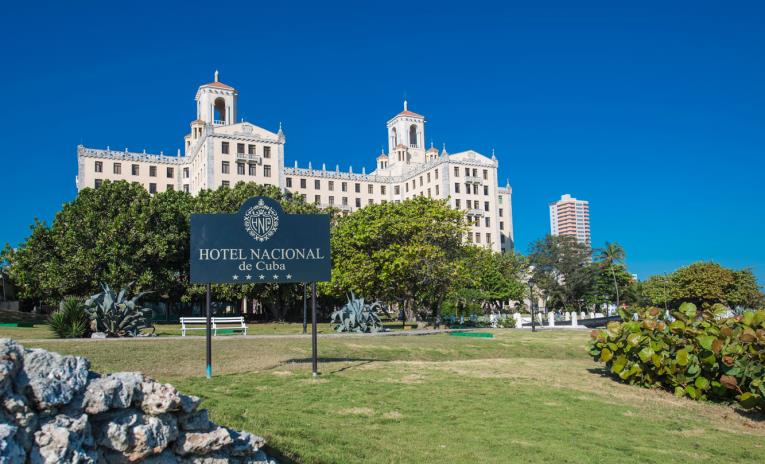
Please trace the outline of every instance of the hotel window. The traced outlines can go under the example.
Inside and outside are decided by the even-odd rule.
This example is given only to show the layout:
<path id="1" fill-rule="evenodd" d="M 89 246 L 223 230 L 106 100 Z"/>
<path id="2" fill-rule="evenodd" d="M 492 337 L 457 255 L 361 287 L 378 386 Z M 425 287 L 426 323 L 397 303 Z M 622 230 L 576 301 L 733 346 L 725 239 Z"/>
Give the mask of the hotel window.
<path id="1" fill-rule="evenodd" d="M 374 204 L 374 203 L 373 199 L 369 198 L 371 199 L 368 199 L 368 204 L 370 205 Z"/>
<path id="2" fill-rule="evenodd" d="M 343 206 L 347 206 L 348 204 L 348 198 L 346 197 L 342 197 L 342 204 Z"/>
<path id="3" fill-rule="evenodd" d="M 189 193 L 189 186 L 188 184 L 184 184 L 183 186 L 183 190 L 185 193 Z"/>
<path id="4" fill-rule="evenodd" d="M 185 178 L 189 178 L 189 168 L 185 167 L 187 168 L 183 168 L 183 177 Z"/>
<path id="5" fill-rule="evenodd" d="M 167 184 L 166 187 L 166 191 L 172 191 L 174 190 L 174 186 L 171 184 Z"/>
<path id="6" fill-rule="evenodd" d="M 437 184 L 435 187 L 435 194 L 438 195 L 439 195 L 439 187 Z"/>
<path id="7" fill-rule="evenodd" d="M 465 186 L 466 194 L 470 194 L 471 192 L 471 185 L 470 183 L 466 183 Z"/>
<path id="8" fill-rule="evenodd" d="M 502 245 L 503 244 L 505 243 L 505 237 L 504 235 L 500 235 Z"/>
<path id="9" fill-rule="evenodd" d="M 131 169 L 131 174 L 135 176 L 139 175 L 139 165 L 135 164 L 132 164 Z"/>
<path id="10" fill-rule="evenodd" d="M 423 186 L 423 176 L 420 176 L 419 179 L 419 185 L 422 186 Z"/>
<path id="11" fill-rule="evenodd" d="M 399 195 L 400 193 L 400 186 L 395 186 L 394 189 L 394 193 L 395 195 Z"/>
<path id="12" fill-rule="evenodd" d="M 460 193 L 460 185 L 459 183 L 455 183 L 454 185 L 455 189 L 455 193 Z"/>
<path id="13" fill-rule="evenodd" d="M 237 146 L 237 154 L 244 154 L 245 152 L 245 144 L 243 143 L 238 143 Z"/>
<path id="14" fill-rule="evenodd" d="M 490 217 L 486 216 L 485 219 L 485 227 L 490 227 Z"/>
<path id="15" fill-rule="evenodd" d="M 484 186 L 484 195 L 489 195 L 489 188 L 488 186 Z"/>
<path id="16" fill-rule="evenodd" d="M 224 154 L 229 154 L 229 142 L 222 142 L 221 145 L 221 153 Z"/>
<path id="17" fill-rule="evenodd" d="M 102 179 L 95 179 L 94 184 L 95 188 L 99 188 L 102 184 Z"/>
<path id="18" fill-rule="evenodd" d="M 434 176 L 436 180 L 437 179 L 439 178 L 439 173 L 438 175 L 439 170 L 437 168 L 434 172 Z"/>
<path id="19" fill-rule="evenodd" d="M 381 185 L 380 188 L 381 194 L 384 195 L 386 194 L 386 187 L 385 185 Z"/>
<path id="20" fill-rule="evenodd" d="M 300 181 L 300 188 L 302 189 L 306 189 L 307 187 L 307 183 L 305 178 L 301 178 Z"/>
<path id="21" fill-rule="evenodd" d="M 368 193 L 371 194 L 373 193 L 373 186 L 372 184 L 368 184 Z"/>
<path id="22" fill-rule="evenodd" d="M 334 196 L 329 196 L 329 205 L 334 205 Z"/>
<path id="23" fill-rule="evenodd" d="M 491 240 L 491 235 L 490 233 L 486 233 L 486 242 L 487 244 L 491 244 L 492 243 Z"/>
<path id="24" fill-rule="evenodd" d="M 361 206 L 361 200 L 360 198 L 356 198 L 355 201 L 355 206 L 358 208 L 362 207 Z"/>
<path id="25" fill-rule="evenodd" d="M 427 173 L 427 182 L 430 183 L 431 181 L 431 177 L 430 173 Z"/>
<path id="26" fill-rule="evenodd" d="M 224 174 L 228 174 L 229 172 L 229 162 L 227 161 L 222 161 L 221 168 L 222 173 Z"/>
<path id="27" fill-rule="evenodd" d="M 499 216 L 502 217 L 503 215 L 503 210 L 501 207 L 499 210 Z"/>
<path id="28" fill-rule="evenodd" d="M 116 174 L 121 174 L 121 163 L 114 163 L 113 166 L 113 173 Z"/>
<path id="29" fill-rule="evenodd" d="M 321 189 L 320 188 L 320 179 L 319 181 L 318 179 L 314 181 L 314 188 L 317 190 Z"/>
<path id="30" fill-rule="evenodd" d="M 264 158 L 269 159 L 271 155 L 271 147 L 265 146 L 263 148 L 263 154 Z"/>
<path id="31" fill-rule="evenodd" d="M 100 161 L 96 161 L 94 167 L 95 172 L 103 172 L 103 163 Z"/>
<path id="32" fill-rule="evenodd" d="M 248 154 L 256 154 L 256 145 L 254 145 L 250 144 L 249 146 L 248 144 Z"/>
<path id="33" fill-rule="evenodd" d="M 330 191 L 334 191 L 334 181 L 328 181 L 328 190 Z"/>
<path id="34" fill-rule="evenodd" d="M 292 178 L 290 177 L 286 177 L 285 179 L 287 188 L 291 188 L 292 186 Z"/>
<path id="35" fill-rule="evenodd" d="M 245 173 L 245 164 L 243 163 L 237 163 L 237 174 L 242 175 L 246 174 Z"/>
<path id="36" fill-rule="evenodd" d="M 456 209 L 460 209 L 461 205 L 460 199 L 456 199 L 455 202 L 455 207 Z"/>
<path id="37" fill-rule="evenodd" d="M 157 170 L 156 166 L 150 166 L 149 169 L 149 176 L 152 177 L 156 177 L 157 175 Z"/>
<path id="38" fill-rule="evenodd" d="M 500 221 L 500 229 L 503 230 L 504 230 L 504 222 L 502 221 Z"/>
<path id="39" fill-rule="evenodd" d="M 359 183 L 355 183 L 354 189 L 355 191 L 355 193 L 360 193 L 361 189 L 361 184 Z"/>
<path id="40" fill-rule="evenodd" d="M 427 194 L 430 199 L 431 196 L 431 190 L 429 187 L 427 190 Z"/>
<path id="41" fill-rule="evenodd" d="M 475 167 L 472 171 L 473 177 L 477 177 L 478 176 L 478 172 L 476 168 Z"/>
<path id="42" fill-rule="evenodd" d="M 170 167 L 169 166 L 166 170 L 167 178 L 173 178 L 174 176 L 174 168 Z"/>
<path id="43" fill-rule="evenodd" d="M 480 244 L 481 242 L 481 235 L 478 231 L 475 235 L 475 243 Z"/>
<path id="44" fill-rule="evenodd" d="M 271 166 L 269 165 L 264 165 L 263 168 L 263 173 L 264 177 L 271 177 Z"/>
<path id="45" fill-rule="evenodd" d="M 468 242 L 473 242 L 473 234 L 472 232 L 468 232 L 467 237 Z"/>
<path id="46" fill-rule="evenodd" d="M 485 168 L 483 171 L 483 178 L 484 180 L 488 180 L 488 172 Z"/>
<path id="47" fill-rule="evenodd" d="M 229 181 L 225 180 L 223 182 L 222 180 L 221 186 L 227 188 L 231 185 L 230 184 Z"/>
<path id="48" fill-rule="evenodd" d="M 156 183 L 150 183 L 149 186 L 149 193 L 152 194 L 156 193 L 157 189 L 156 187 Z"/>
<path id="49" fill-rule="evenodd" d="M 454 173 L 455 177 L 459 177 L 459 169 L 456 165 L 454 168 Z"/>
<path id="50" fill-rule="evenodd" d="M 502 195 L 499 195 L 498 197 L 498 201 L 501 203 L 503 198 Z"/>
<path id="51" fill-rule="evenodd" d="M 485 202 L 484 203 L 484 210 L 488 212 L 490 210 L 489 206 L 489 202 L 487 201 Z"/>
<path id="52" fill-rule="evenodd" d="M 405 192 L 409 192 L 409 186 L 408 181 L 405 185 Z"/>
<path id="53" fill-rule="evenodd" d="M 256 165 L 254 164 L 249 164 L 248 167 L 248 172 L 250 176 L 255 176 L 256 174 Z"/>
<path id="54" fill-rule="evenodd" d="M 341 191 L 343 192 L 347 192 L 347 182 L 342 182 L 341 185 Z"/>
<path id="55" fill-rule="evenodd" d="M 321 199 L 320 195 L 315 195 L 314 203 L 317 205 L 319 205 L 321 201 Z"/>

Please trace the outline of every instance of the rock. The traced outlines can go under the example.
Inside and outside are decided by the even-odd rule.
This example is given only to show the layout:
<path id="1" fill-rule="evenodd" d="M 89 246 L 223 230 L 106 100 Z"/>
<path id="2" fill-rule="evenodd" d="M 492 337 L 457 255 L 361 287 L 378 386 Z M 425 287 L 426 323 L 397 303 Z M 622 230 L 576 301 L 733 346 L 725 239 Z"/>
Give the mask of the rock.
<path id="1" fill-rule="evenodd" d="M 183 456 L 190 454 L 201 455 L 205 455 L 219 450 L 228 445 L 232 444 L 233 440 L 228 430 L 222 427 L 219 427 L 209 432 L 199 433 L 190 432 L 181 434 L 174 444 L 174 451 Z"/>
<path id="2" fill-rule="evenodd" d="M 43 424 L 39 431 L 35 432 L 35 444 L 30 453 L 29 459 L 32 464 L 53 464 L 65 462 L 80 463 L 97 463 L 97 452 L 92 448 L 94 444 L 90 429 L 87 415 L 84 414 L 76 418 L 63 415 L 58 415 Z"/>
<path id="3" fill-rule="evenodd" d="M 209 431 L 211 428 L 211 423 L 209 420 L 208 411 L 205 409 L 185 415 L 179 417 L 179 426 L 181 430 L 188 432 L 194 432 Z"/>
<path id="4" fill-rule="evenodd" d="M 162 453 L 178 436 L 178 430 L 176 420 L 173 416 L 166 414 L 157 416 L 147 415 L 135 410 L 129 409 L 110 415 L 105 422 L 100 424 L 96 438 L 98 445 L 120 453 L 128 460 L 133 461 L 139 460 Z"/>
<path id="5" fill-rule="evenodd" d="M 108 335 L 104 332 L 93 332 L 90 338 L 97 339 L 103 339 L 108 338 Z"/>
<path id="6" fill-rule="evenodd" d="M 152 380 L 147 380 L 141 384 L 142 399 L 141 408 L 144 412 L 154 415 L 180 410 L 182 402 L 181 397 L 177 390 L 172 385 L 166 384 L 162 384 Z"/>
<path id="7" fill-rule="evenodd" d="M 226 449 L 232 456 L 240 456 L 251 455 L 257 452 L 264 446 L 265 442 L 263 438 L 244 431 L 240 432 L 228 429 L 232 439 L 232 444 L 227 446 Z"/>
<path id="8" fill-rule="evenodd" d="M 96 414 L 107 411 L 110 409 L 122 409 L 130 407 L 135 399 L 141 395 L 140 386 L 145 378 L 139 373 L 119 373 L 93 379 L 89 382 L 81 399 L 80 407 L 88 414 Z"/>
<path id="9" fill-rule="evenodd" d="M 16 437 L 17 428 L 8 424 L 0 423 L 0 464 L 12 464 L 24 462 L 26 455 L 24 448 L 17 442 Z"/>
<path id="10" fill-rule="evenodd" d="M 13 393 L 9 393 L 3 398 L 2 403 L 3 408 L 11 421 L 19 428 L 16 434 L 16 439 L 26 452 L 31 449 L 34 438 L 34 433 L 37 429 L 38 421 L 38 417 L 36 413 L 26 402 L 26 398 L 20 395 Z"/>
<path id="11" fill-rule="evenodd" d="M 23 356 L 23 348 L 14 341 L 10 339 L 0 339 L 0 395 L 10 386 L 11 382 L 10 380 L 15 376 L 20 367 Z"/>
<path id="12" fill-rule="evenodd" d="M 16 378 L 16 390 L 25 393 L 38 410 L 48 410 L 58 406 L 66 405 L 78 394 L 84 390 L 88 377 L 89 362 L 85 358 L 73 356 L 64 356 L 39 349 L 26 350 L 24 355 L 23 366 Z"/>
<path id="13" fill-rule="evenodd" d="M 185 395 L 181 394 L 181 408 L 184 413 L 191 413 L 195 411 L 201 402 L 200 398 L 195 396 Z"/>

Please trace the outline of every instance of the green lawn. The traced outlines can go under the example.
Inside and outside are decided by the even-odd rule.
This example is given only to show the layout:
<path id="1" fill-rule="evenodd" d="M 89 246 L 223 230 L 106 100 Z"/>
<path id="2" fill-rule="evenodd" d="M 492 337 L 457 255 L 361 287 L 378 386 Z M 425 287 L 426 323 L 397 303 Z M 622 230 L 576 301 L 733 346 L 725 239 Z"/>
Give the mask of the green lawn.
<path id="1" fill-rule="evenodd" d="M 583 349 L 589 335 L 584 331 L 544 331 L 494 330 L 494 340 L 437 335 L 397 337 L 349 336 L 319 339 L 321 377 L 310 377 L 310 338 L 219 338 L 214 341 L 214 379 L 203 379 L 204 344 L 197 339 L 114 340 L 78 342 L 45 341 L 32 344 L 64 353 L 86 355 L 98 371 L 142 370 L 189 393 L 202 396 L 216 421 L 264 435 L 276 452 L 302 463 L 394 462 L 437 463 L 549 462 L 582 463 L 765 462 L 765 421 L 740 414 L 731 407 L 679 399 L 667 393 L 623 385 L 601 375 L 600 366 L 589 359 Z"/>

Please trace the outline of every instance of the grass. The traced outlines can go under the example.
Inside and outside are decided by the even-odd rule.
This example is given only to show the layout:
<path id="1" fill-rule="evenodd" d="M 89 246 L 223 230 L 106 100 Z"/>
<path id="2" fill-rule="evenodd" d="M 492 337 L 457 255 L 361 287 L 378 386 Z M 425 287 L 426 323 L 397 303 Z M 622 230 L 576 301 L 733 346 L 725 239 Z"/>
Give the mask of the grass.
<path id="1" fill-rule="evenodd" d="M 115 341 L 42 341 L 29 344 L 64 353 L 86 355 L 97 371 L 142 370 L 163 381 L 172 382 L 183 391 L 202 396 L 215 421 L 264 435 L 277 452 L 300 463 L 394 462 L 441 463 L 547 462 L 584 463 L 765 462 L 765 421 L 738 413 L 732 407 L 679 399 L 667 393 L 620 384 L 602 375 L 599 365 L 588 358 L 583 348 L 588 338 L 584 331 L 545 331 L 493 330 L 495 339 L 481 339 L 441 335 L 396 337 L 349 336 L 319 339 L 321 377 L 313 380 L 310 375 L 310 338 L 217 338 L 213 345 L 215 378 L 203 379 L 204 344 L 197 339 L 166 339 Z M 127 346 L 132 356 L 124 355 Z"/>

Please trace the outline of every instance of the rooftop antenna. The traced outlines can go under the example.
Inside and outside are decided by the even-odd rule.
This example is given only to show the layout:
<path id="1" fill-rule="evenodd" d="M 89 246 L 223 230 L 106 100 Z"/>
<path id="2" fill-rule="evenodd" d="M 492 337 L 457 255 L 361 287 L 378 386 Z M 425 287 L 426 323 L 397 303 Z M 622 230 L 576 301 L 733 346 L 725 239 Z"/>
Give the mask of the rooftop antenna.
<path id="1" fill-rule="evenodd" d="M 214 73 L 214 82 L 219 82 L 219 71 L 216 69 Z"/>

